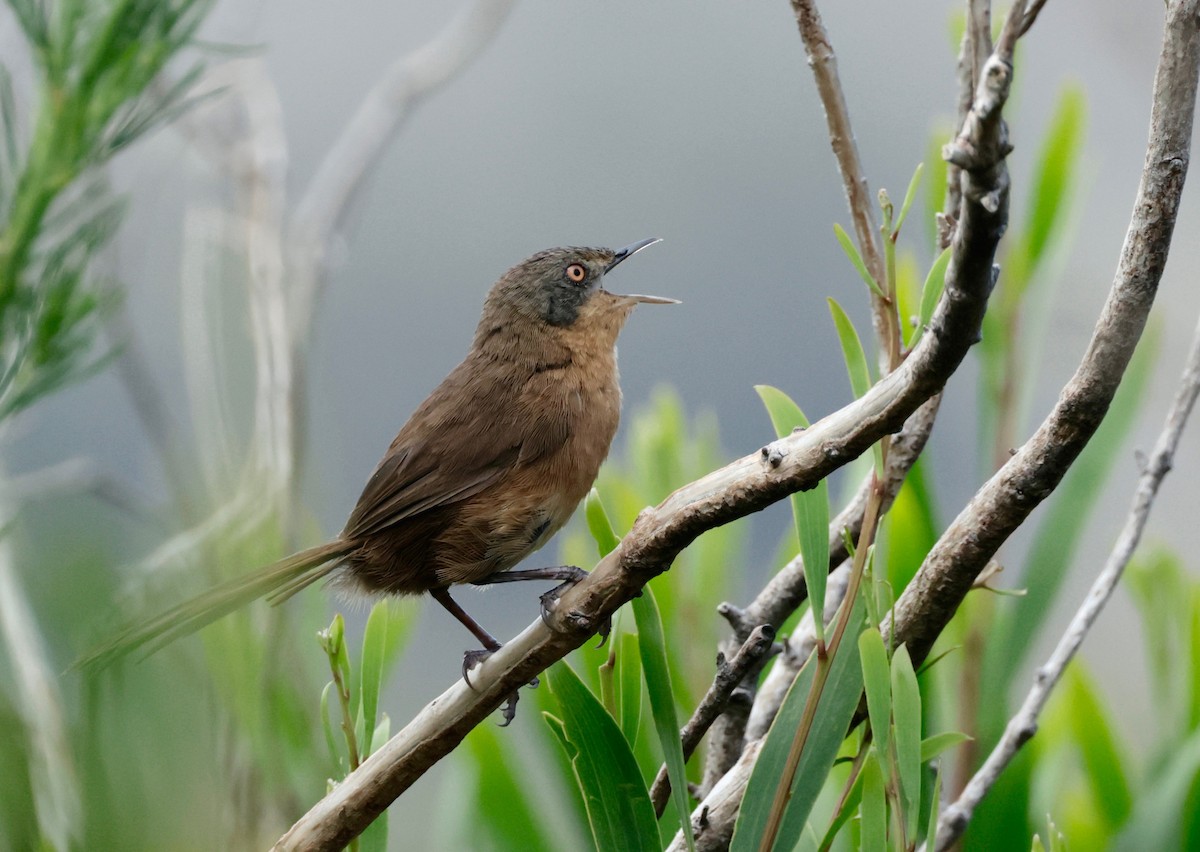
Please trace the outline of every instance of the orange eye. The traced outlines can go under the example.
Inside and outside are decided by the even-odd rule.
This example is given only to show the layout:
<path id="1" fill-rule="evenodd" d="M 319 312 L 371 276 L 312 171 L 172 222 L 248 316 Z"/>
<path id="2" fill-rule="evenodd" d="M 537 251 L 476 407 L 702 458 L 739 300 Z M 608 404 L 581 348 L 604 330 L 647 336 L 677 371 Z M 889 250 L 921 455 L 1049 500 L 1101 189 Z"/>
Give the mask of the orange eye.
<path id="1" fill-rule="evenodd" d="M 587 272 L 584 266 L 578 263 L 573 263 L 566 268 L 566 275 L 569 280 L 576 283 L 581 283 L 587 278 Z"/>

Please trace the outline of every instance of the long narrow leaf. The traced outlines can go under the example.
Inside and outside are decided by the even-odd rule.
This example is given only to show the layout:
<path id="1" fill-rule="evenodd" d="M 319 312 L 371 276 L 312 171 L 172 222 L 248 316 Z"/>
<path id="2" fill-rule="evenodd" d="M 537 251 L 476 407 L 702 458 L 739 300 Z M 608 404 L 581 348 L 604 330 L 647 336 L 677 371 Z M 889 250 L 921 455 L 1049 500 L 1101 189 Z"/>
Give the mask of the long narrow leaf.
<path id="1" fill-rule="evenodd" d="M 824 628 L 823 617 L 829 558 L 828 527 L 829 523 L 829 503 L 827 482 L 823 480 L 811 490 L 791 495 L 791 499 L 811 608 L 815 616 L 813 621 L 819 645 L 824 645 Z M 791 433 L 796 428 L 809 426 L 808 421 L 801 409 L 782 391 L 768 385 L 757 385 L 755 389 L 764 403 L 777 434 L 782 437 Z"/>
<path id="2" fill-rule="evenodd" d="M 916 195 L 921 183 L 921 179 L 924 169 L 924 163 L 918 163 L 906 192 L 899 214 L 894 224 L 893 229 L 894 232 L 899 232 L 915 199 Z"/>
<path id="3" fill-rule="evenodd" d="M 912 330 L 908 343 L 910 349 L 917 343 L 931 319 L 934 311 L 944 289 L 945 277 L 951 252 L 948 248 L 942 251 L 931 267 L 922 287 L 918 320 L 917 326 Z"/>
<path id="4" fill-rule="evenodd" d="M 887 852 L 887 806 L 884 785 L 884 777 L 879 756 L 873 752 L 867 758 L 862 771 L 861 830 L 861 842 L 860 849 L 864 852 Z"/>
<path id="5" fill-rule="evenodd" d="M 909 838 L 915 836 L 920 800 L 920 753 L 922 720 L 921 709 L 921 699 L 916 677 L 907 648 L 901 644 L 894 653 L 891 666 L 893 711 L 896 757 L 905 808 L 905 822 Z"/>
<path id="6" fill-rule="evenodd" d="M 848 258 L 870 290 L 880 297 L 884 298 L 883 292 L 868 270 L 858 250 L 845 230 L 840 225 L 835 224 L 834 229 L 837 239 Z"/>
<path id="7" fill-rule="evenodd" d="M 783 822 L 773 849 L 790 850 L 796 844 L 845 736 L 862 693 L 862 674 L 858 657 L 858 645 L 854 638 L 864 621 L 864 608 L 861 596 L 855 600 L 848 625 L 847 640 L 842 642 L 832 660 L 830 671 L 796 772 Z M 749 781 L 736 824 L 731 849 L 735 852 L 750 852 L 759 850 L 776 790 L 779 785 L 794 737 L 802 719 L 806 702 L 814 681 L 815 661 L 810 659 L 789 690 L 769 732 Z"/>
<path id="8" fill-rule="evenodd" d="M 600 850 L 637 849 L 656 849 L 660 841 L 653 808 L 646 787 L 629 746 L 616 723 L 568 665 L 560 660 L 546 672 L 549 690 L 558 702 L 561 714 L 561 730 L 552 725 L 572 763 L 579 789 L 583 796 L 596 848 Z"/>
<path id="9" fill-rule="evenodd" d="M 832 298 L 827 298 L 829 307 L 839 339 L 852 390 L 856 398 L 861 397 L 870 389 L 871 381 L 865 352 L 859 336 L 851 320 L 839 303 Z"/>
<path id="10" fill-rule="evenodd" d="M 871 627 L 861 633 L 858 642 L 869 717 L 874 740 L 881 757 L 881 768 L 886 767 L 891 723 L 891 677 L 887 654 L 881 634 L 877 628 Z"/>
<path id="11" fill-rule="evenodd" d="M 638 644 L 655 728 L 664 756 L 672 789 L 671 793 L 681 822 L 681 829 L 689 850 L 695 850 L 690 825 L 690 812 L 685 765 L 678 721 L 668 665 L 666 644 L 660 614 L 652 592 L 647 586 L 641 596 L 634 599 L 632 605 L 638 629 Z"/>

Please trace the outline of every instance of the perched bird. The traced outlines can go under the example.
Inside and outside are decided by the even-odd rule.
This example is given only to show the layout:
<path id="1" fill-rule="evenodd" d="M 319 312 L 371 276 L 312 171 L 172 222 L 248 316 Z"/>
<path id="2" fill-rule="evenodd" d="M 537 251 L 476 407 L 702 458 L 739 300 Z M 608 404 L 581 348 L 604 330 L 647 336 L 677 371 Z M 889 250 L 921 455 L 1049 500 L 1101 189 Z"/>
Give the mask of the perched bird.
<path id="1" fill-rule="evenodd" d="M 658 239 L 647 239 L 618 250 L 568 247 L 541 251 L 506 272 L 490 290 L 469 353 L 416 410 L 397 435 L 367 483 L 343 531 L 332 541 L 297 553 L 217 587 L 119 635 L 80 661 L 81 665 L 105 664 L 144 645 L 149 653 L 264 595 L 276 604 L 329 574 L 338 585 L 372 594 L 415 595 L 428 592 L 481 642 L 485 650 L 466 653 L 463 671 L 501 645 L 450 597 L 449 586 L 533 579 L 578 580 L 584 572 L 571 566 L 510 571 L 565 524 L 592 485 L 617 430 L 621 402 L 615 345 L 619 333 L 637 303 L 670 304 L 676 300 L 650 296 L 613 294 L 602 287 L 606 273 Z"/>

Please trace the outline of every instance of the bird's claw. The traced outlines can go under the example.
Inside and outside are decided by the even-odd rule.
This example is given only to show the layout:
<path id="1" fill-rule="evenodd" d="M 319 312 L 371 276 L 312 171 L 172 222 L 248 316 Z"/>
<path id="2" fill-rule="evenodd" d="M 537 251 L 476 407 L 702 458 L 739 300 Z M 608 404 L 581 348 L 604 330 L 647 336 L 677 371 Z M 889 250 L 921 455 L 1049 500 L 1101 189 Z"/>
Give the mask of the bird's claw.
<path id="1" fill-rule="evenodd" d="M 469 675 L 470 670 L 476 666 L 482 664 L 486 659 L 492 655 L 493 651 L 486 649 L 464 651 L 462 667 L 462 673 L 463 679 L 470 688 L 475 689 L 471 682 Z"/>
<path id="2" fill-rule="evenodd" d="M 463 679 L 472 690 L 476 689 L 470 679 L 469 674 L 471 669 L 480 664 L 494 653 L 491 649 L 477 649 L 464 652 L 462 671 Z M 506 698 L 501 708 L 503 719 L 499 727 L 506 727 L 515 719 L 516 707 L 519 700 L 519 693 L 515 691 Z M 528 682 L 529 688 L 537 688 L 540 683 L 539 678 L 535 677 Z"/>
<path id="3" fill-rule="evenodd" d="M 552 620 L 552 615 L 562 593 L 588 576 L 588 572 L 576 567 L 571 566 L 574 575 L 540 596 L 540 612 L 543 623 L 550 629 L 555 629 Z M 611 616 L 607 616 L 597 627 L 596 632 L 601 638 L 597 648 L 603 647 L 611 633 L 612 621 Z"/>

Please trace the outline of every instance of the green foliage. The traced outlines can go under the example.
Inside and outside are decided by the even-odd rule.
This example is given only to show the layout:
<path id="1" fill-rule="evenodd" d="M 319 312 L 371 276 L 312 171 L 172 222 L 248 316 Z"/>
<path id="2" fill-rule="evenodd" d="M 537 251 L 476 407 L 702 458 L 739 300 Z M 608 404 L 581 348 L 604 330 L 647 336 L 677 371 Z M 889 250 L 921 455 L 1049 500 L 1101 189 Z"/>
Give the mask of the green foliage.
<path id="1" fill-rule="evenodd" d="M 559 715 L 545 714 L 546 722 L 569 759 L 586 806 L 589 824 L 596 850 L 649 849 L 658 845 L 659 835 L 646 786 L 632 752 L 615 721 L 565 662 L 558 662 L 547 671 L 548 686 L 558 705 Z"/>
<path id="2" fill-rule="evenodd" d="M 810 490 L 793 494 L 791 500 L 810 604 L 814 613 L 824 613 L 829 557 L 829 503 L 827 482 L 822 480 Z M 768 412 L 777 435 L 781 437 L 792 433 L 794 429 L 807 428 L 809 422 L 799 407 L 785 394 L 776 388 L 760 385 L 755 388 Z M 825 629 L 823 618 L 817 617 L 813 622 L 818 644 L 823 645 Z"/>
<path id="3" fill-rule="evenodd" d="M 788 785 L 789 794 L 782 822 L 771 849 L 792 849 L 798 841 L 845 736 L 863 689 L 856 637 L 864 621 L 864 606 L 860 596 L 844 616 L 848 618 L 847 641 L 841 643 L 833 654 L 826 682 L 820 683 L 816 658 L 811 659 L 795 679 L 768 733 L 751 776 L 738 817 L 731 847 L 734 852 L 759 849 L 765 838 L 778 785 Z M 806 736 L 796 765 L 788 765 L 794 741 L 801 730 Z M 814 685 L 819 691 L 810 725 L 806 729 L 802 724 Z"/>
<path id="4" fill-rule="evenodd" d="M 94 282 L 90 262 L 110 239 L 120 218 L 121 206 L 107 194 L 99 171 L 115 153 L 182 110 L 195 70 L 161 93 L 151 86 L 167 63 L 187 46 L 210 4 L 207 0 L 61 0 L 54 4 L 24 0 L 10 0 L 10 5 L 31 49 L 41 85 L 29 140 L 23 146 L 9 73 L 0 67 L 0 123 L 4 124 L 0 153 L 0 337 L 0 420 L 28 407 L 37 400 L 97 369 L 104 361 L 92 356 L 99 314 L 115 292 Z"/>
<path id="5" fill-rule="evenodd" d="M 856 398 L 864 395 L 871 386 L 871 380 L 865 352 L 861 340 L 848 315 L 836 300 L 829 298 L 828 303 L 838 336 L 849 377 L 852 390 Z"/>

